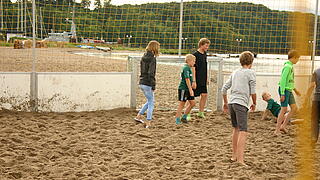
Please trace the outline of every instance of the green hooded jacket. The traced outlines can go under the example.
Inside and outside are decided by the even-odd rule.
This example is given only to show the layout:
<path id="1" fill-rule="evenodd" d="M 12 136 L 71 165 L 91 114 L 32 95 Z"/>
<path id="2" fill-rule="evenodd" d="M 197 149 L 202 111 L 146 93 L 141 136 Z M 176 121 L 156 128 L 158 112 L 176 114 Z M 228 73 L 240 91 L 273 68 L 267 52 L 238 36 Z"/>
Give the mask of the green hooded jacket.
<path id="1" fill-rule="evenodd" d="M 281 96 L 285 94 L 285 90 L 287 90 L 291 92 L 294 88 L 294 76 L 293 63 L 290 61 L 286 61 L 288 62 L 285 62 L 283 69 L 282 69 L 280 82 L 279 83 Z"/>

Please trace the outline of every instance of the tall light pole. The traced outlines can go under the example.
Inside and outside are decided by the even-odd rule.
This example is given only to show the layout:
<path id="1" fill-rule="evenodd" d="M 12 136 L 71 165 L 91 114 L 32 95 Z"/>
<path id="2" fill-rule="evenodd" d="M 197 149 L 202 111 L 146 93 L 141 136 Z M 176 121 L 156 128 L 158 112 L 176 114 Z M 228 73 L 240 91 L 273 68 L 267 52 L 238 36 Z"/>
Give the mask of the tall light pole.
<path id="1" fill-rule="evenodd" d="M 26 37 L 27 35 L 27 0 L 25 0 L 24 9 L 24 31 Z"/>
<path id="2" fill-rule="evenodd" d="M 78 43 L 77 38 L 76 31 L 75 16 L 75 2 L 74 0 L 73 5 L 72 18 L 72 22 L 70 23 L 72 23 L 71 27 L 72 39 L 73 37 L 76 41 L 76 43 Z"/>
<path id="3" fill-rule="evenodd" d="M 21 0 L 21 10 L 20 8 L 21 12 L 21 17 L 20 17 L 21 19 L 20 23 L 21 23 L 20 27 L 20 31 L 23 31 L 24 27 L 23 28 L 24 24 L 24 21 L 23 23 L 24 19 L 24 8 L 23 4 L 24 6 L 23 2 L 24 4 L 23 0 Z"/>
<path id="4" fill-rule="evenodd" d="M 16 28 L 18 32 L 20 28 L 20 1 L 18 0 L 16 1 L 18 8 L 17 15 L 18 13 L 17 18 L 17 27 Z"/>
<path id="5" fill-rule="evenodd" d="M 237 53 L 240 53 L 239 49 L 240 43 L 242 40 L 241 38 L 237 38 L 236 40 L 238 43 L 237 49 Z"/>
<path id="6" fill-rule="evenodd" d="M 179 49 L 178 54 L 180 58 L 181 56 L 182 40 L 182 36 L 183 24 L 183 0 L 181 0 L 180 7 L 180 18 L 179 33 Z"/>
<path id="7" fill-rule="evenodd" d="M 319 0 L 316 0 L 315 14 L 314 29 L 313 38 L 312 49 L 313 47 L 312 52 L 312 58 L 311 56 L 312 63 L 311 74 L 313 73 L 314 69 L 314 64 L 316 52 L 316 48 L 317 34 L 318 13 Z"/>
<path id="8" fill-rule="evenodd" d="M 0 0 L 0 10 L 1 24 L 1 30 L 2 30 L 5 28 L 3 27 L 4 25 L 3 17 L 4 19 L 3 10 L 3 0 Z"/>
<path id="9" fill-rule="evenodd" d="M 182 45 L 182 49 L 185 48 L 186 48 L 186 40 L 189 38 L 186 38 L 182 37 L 182 41 L 183 41 Z"/>
<path id="10" fill-rule="evenodd" d="M 309 40 L 308 43 L 309 43 L 308 50 L 312 51 L 313 47 L 313 42 L 314 44 L 313 40 Z M 311 55 L 312 57 L 313 52 Z"/>
<path id="11" fill-rule="evenodd" d="M 132 37 L 132 35 L 128 34 L 130 35 L 126 35 L 126 38 L 128 38 L 128 47 L 131 47 L 130 41 Z"/>
<path id="12" fill-rule="evenodd" d="M 42 12 L 42 7 L 40 7 L 40 29 L 41 27 L 40 32 L 40 36 L 42 37 L 40 37 L 42 40 L 43 36 L 43 25 Z"/>

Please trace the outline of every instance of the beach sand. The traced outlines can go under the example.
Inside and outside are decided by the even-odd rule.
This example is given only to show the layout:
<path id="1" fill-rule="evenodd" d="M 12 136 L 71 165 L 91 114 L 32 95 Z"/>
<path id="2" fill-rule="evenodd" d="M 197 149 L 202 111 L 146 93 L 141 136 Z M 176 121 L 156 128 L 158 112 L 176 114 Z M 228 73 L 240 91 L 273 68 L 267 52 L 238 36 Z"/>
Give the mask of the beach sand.
<path id="1" fill-rule="evenodd" d="M 174 124 L 174 110 L 159 111 L 163 109 L 173 109 L 177 107 L 177 89 L 179 81 L 180 67 L 167 65 L 157 65 L 157 89 L 155 93 L 156 105 L 152 129 L 144 129 L 143 125 L 132 121 L 137 111 L 130 109 L 117 109 L 106 111 L 72 113 L 39 113 L 15 112 L 4 110 L 0 111 L 0 179 L 109 179 L 113 180 L 132 179 L 138 180 L 161 179 L 188 179 L 192 180 L 215 179 L 239 179 L 262 180 L 267 179 L 278 180 L 289 179 L 297 175 L 295 136 L 297 134 L 296 125 L 290 125 L 289 133 L 276 137 L 272 134 L 275 127 L 274 121 L 261 121 L 261 112 L 250 113 L 249 124 L 249 133 L 245 155 L 246 162 L 250 168 L 243 167 L 229 161 L 230 156 L 231 128 L 229 116 L 218 112 L 207 113 L 207 119 L 197 119 L 194 113 L 191 123 L 178 126 Z M 40 49 L 37 58 L 37 71 L 54 72 L 126 72 L 127 61 L 108 57 L 102 58 L 71 54 L 70 52 L 85 52 L 89 50 L 49 48 L 51 49 Z M 0 48 L 0 71 L 21 72 L 29 72 L 31 68 L 31 49 L 15 50 L 11 48 Z M 210 81 L 211 94 L 209 102 L 212 109 L 214 109 L 216 82 L 215 75 Z M 320 142 L 316 146 L 316 169 L 320 170 Z M 137 104 L 139 109 L 145 101 L 141 91 L 137 89 Z M 320 178 L 320 171 L 315 171 L 318 180 Z"/>
<path id="2" fill-rule="evenodd" d="M 208 113 L 206 119 L 198 119 L 194 117 L 191 122 L 177 126 L 174 122 L 174 112 L 166 112 L 156 111 L 154 117 L 153 127 L 146 129 L 140 124 L 133 121 L 136 111 L 128 109 L 116 109 L 108 111 L 87 112 L 75 113 L 35 113 L 0 111 L 0 179 L 191 179 L 273 179 L 290 179 L 296 174 L 295 151 L 295 125 L 290 125 L 288 134 L 277 137 L 272 135 L 275 125 L 272 121 L 260 121 L 261 113 L 251 113 L 249 120 L 249 133 L 245 155 L 246 162 L 250 167 L 243 167 L 230 161 L 231 126 L 228 116 L 218 112 Z M 317 165 L 315 169 L 319 169 L 320 147 L 318 142 L 316 149 Z M 320 178 L 319 171 L 316 171 L 318 179 Z"/>
<path id="3" fill-rule="evenodd" d="M 109 53 L 103 53 L 107 55 L 103 58 L 98 57 L 73 54 L 79 52 L 102 53 L 98 50 L 92 50 L 76 48 L 40 48 L 36 49 L 35 70 L 37 72 L 123 72 L 127 71 L 126 67 L 127 61 L 116 60 L 109 57 Z M 9 72 L 32 72 L 32 49 L 14 49 L 11 47 L 0 47 L 0 71 Z"/>

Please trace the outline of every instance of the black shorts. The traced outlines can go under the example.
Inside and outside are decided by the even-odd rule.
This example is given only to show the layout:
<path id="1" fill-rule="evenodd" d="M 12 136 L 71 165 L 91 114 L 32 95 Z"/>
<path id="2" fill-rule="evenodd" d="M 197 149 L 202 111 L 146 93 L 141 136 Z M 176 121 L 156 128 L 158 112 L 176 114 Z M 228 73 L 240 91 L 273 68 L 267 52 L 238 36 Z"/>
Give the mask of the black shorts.
<path id="1" fill-rule="evenodd" d="M 197 86 L 197 87 L 194 91 L 195 97 L 197 97 L 201 95 L 203 93 L 207 93 L 207 86 L 206 85 L 204 86 Z"/>
<path id="2" fill-rule="evenodd" d="M 186 102 L 188 100 L 194 100 L 194 96 L 190 96 L 190 94 L 188 90 L 184 90 L 178 89 L 178 99 L 179 97 L 178 101 L 181 101 Z"/>

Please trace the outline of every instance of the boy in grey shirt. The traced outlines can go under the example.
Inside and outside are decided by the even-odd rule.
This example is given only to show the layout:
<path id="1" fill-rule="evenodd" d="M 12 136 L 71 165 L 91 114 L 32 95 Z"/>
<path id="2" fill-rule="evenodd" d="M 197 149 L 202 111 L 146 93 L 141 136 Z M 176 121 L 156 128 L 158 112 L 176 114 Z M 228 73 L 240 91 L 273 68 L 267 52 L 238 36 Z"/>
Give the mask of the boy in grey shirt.
<path id="1" fill-rule="evenodd" d="M 256 77 L 255 72 L 251 69 L 254 58 L 254 56 L 250 51 L 246 51 L 240 54 L 240 63 L 242 68 L 235 70 L 227 81 L 223 86 L 222 90 L 223 94 L 224 106 L 224 113 L 229 111 L 233 128 L 232 139 L 232 156 L 231 160 L 236 161 L 242 165 L 247 166 L 244 162 L 244 155 L 245 145 L 247 133 L 247 125 L 250 95 L 252 98 L 253 104 L 249 107 L 254 112 L 256 104 L 256 94 L 255 90 L 256 86 Z M 231 88 L 230 99 L 228 104 L 227 95 L 227 90 Z"/>

